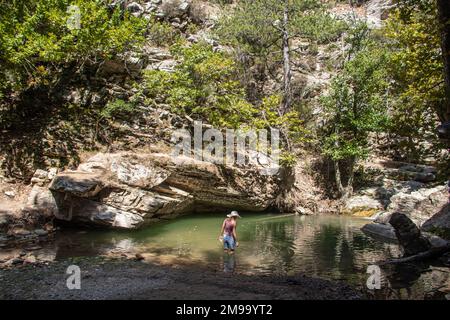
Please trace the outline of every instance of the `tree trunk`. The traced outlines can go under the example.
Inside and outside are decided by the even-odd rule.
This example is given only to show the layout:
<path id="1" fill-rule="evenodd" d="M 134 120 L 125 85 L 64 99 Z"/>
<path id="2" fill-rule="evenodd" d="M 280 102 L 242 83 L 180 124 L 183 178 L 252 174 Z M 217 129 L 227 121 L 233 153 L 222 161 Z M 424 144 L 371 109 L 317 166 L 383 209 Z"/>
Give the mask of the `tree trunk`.
<path id="1" fill-rule="evenodd" d="M 342 197 L 345 192 L 342 182 L 340 169 L 338 160 L 334 160 L 333 163 L 334 161 L 335 180 L 338 191 L 340 197 Z"/>
<path id="2" fill-rule="evenodd" d="M 353 193 L 353 189 L 354 173 L 354 169 L 356 161 L 356 159 L 355 158 L 351 158 L 349 166 L 347 183 L 346 185 L 345 192 L 343 196 L 344 199 L 351 197 Z"/>
<path id="3" fill-rule="evenodd" d="M 437 0 L 439 18 L 441 29 L 441 46 L 443 55 L 444 67 L 444 73 L 446 96 L 445 106 L 442 108 L 442 112 L 440 112 L 439 116 L 442 122 L 450 121 L 450 0 Z"/>
<path id="4" fill-rule="evenodd" d="M 289 0 L 284 0 L 283 27 L 282 25 L 283 35 L 282 43 L 283 59 L 284 82 L 283 91 L 283 104 L 281 112 L 281 116 L 288 112 L 291 106 L 291 102 L 292 98 L 291 93 L 291 75 L 290 54 L 289 33 L 288 29 L 289 23 Z"/>
<path id="5" fill-rule="evenodd" d="M 342 182 L 342 177 L 340 168 L 338 160 L 334 160 L 335 180 L 340 198 L 343 200 L 347 199 L 352 196 L 353 192 L 354 169 L 354 167 L 355 159 L 352 159 L 349 167 L 347 181 L 344 188 L 344 184 Z"/>

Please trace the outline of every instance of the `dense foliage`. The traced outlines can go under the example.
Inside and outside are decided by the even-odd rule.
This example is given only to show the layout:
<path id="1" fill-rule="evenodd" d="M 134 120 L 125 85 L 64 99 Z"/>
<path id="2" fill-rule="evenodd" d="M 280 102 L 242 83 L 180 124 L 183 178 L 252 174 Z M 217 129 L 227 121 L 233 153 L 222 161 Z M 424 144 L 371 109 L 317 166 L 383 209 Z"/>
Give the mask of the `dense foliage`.
<path id="1" fill-rule="evenodd" d="M 254 105 L 247 101 L 243 87 L 237 78 L 238 72 L 235 61 L 224 52 L 214 52 L 211 46 L 204 43 L 200 43 L 189 46 L 179 43 L 171 47 L 172 53 L 179 63 L 174 72 L 155 70 L 146 71 L 144 75 L 145 91 L 149 103 L 169 105 L 173 112 L 183 115 L 187 115 L 199 119 L 207 119 L 209 123 L 221 128 L 237 128 L 243 126 L 258 128 L 282 127 L 291 138 L 298 141 L 304 139 L 307 133 L 303 128 L 299 115 L 295 112 L 291 112 L 280 117 L 277 111 L 280 101 L 280 97 L 276 95 L 266 96 L 260 105 Z"/>
<path id="2" fill-rule="evenodd" d="M 241 0 L 222 18 L 217 29 L 216 34 L 220 41 L 234 48 L 235 54 L 241 65 L 242 72 L 247 84 L 247 92 L 252 99 L 259 100 L 264 97 L 264 84 L 269 80 L 277 82 L 283 95 L 283 100 L 289 100 L 288 105 L 281 109 L 281 114 L 300 101 L 293 101 L 292 93 L 293 89 L 291 82 L 292 57 L 300 50 L 299 41 L 295 43 L 294 39 L 306 41 L 312 48 L 319 43 L 327 42 L 337 39 L 346 28 L 346 22 L 334 18 L 327 12 L 323 2 L 315 0 L 291 0 L 287 1 L 269 0 Z M 283 65 L 284 76 L 280 77 L 277 70 Z M 257 87 L 256 91 L 250 86 Z"/>
<path id="3" fill-rule="evenodd" d="M 370 151 L 370 134 L 384 131 L 388 122 L 387 105 L 387 94 L 389 86 L 386 65 L 387 56 L 385 52 L 372 37 L 366 23 L 357 23 L 349 33 L 346 39 L 347 49 L 344 55 L 343 69 L 336 75 L 332 81 L 329 94 L 323 98 L 323 104 L 328 113 L 328 121 L 325 130 L 323 145 L 323 152 L 335 162 L 335 174 L 337 178 L 336 182 L 341 196 L 351 191 L 353 178 L 354 166 L 358 160 L 367 157 Z M 340 161 L 345 161 L 348 165 L 348 182 L 346 183 L 347 191 L 345 191 L 340 178 Z"/>
<path id="4" fill-rule="evenodd" d="M 20 92 L 29 88 L 43 85 L 50 87 L 58 82 L 60 74 L 68 68 L 77 70 L 86 64 L 95 63 L 124 51 L 143 41 L 145 22 L 119 10 L 111 10 L 101 1 L 79 0 L 36 0 L 24 1 L 0 1 L 0 63 L 3 67 L 0 71 L 0 99 L 14 99 Z M 77 6 L 75 11 L 67 8 L 71 6 Z M 77 25 L 77 17 L 79 17 L 79 29 Z"/>
<path id="5" fill-rule="evenodd" d="M 388 154 L 399 160 L 418 162 L 428 159 L 441 160 L 443 146 L 437 137 L 436 130 L 445 100 L 444 73 L 441 45 L 440 28 L 435 1 L 427 0 L 415 1 L 401 1 L 398 7 L 391 11 L 383 29 L 372 34 L 365 28 L 356 27 L 346 37 L 354 40 L 346 46 L 347 53 L 342 70 L 338 71 L 331 84 L 330 93 L 322 100 L 330 115 L 322 137 L 324 154 L 334 161 L 336 182 L 341 195 L 351 193 L 355 163 L 360 159 L 388 150 Z M 340 168 L 344 163 L 349 183 L 342 183 L 340 175 Z M 375 144 L 374 134 L 379 134 L 384 138 L 382 145 Z M 355 33 L 361 36 L 352 37 Z"/>
<path id="6" fill-rule="evenodd" d="M 359 160 L 379 154 L 413 162 L 438 161 L 442 148 L 435 131 L 445 98 L 440 26 L 435 0 L 400 0 L 396 9 L 391 9 L 383 27 L 374 31 L 355 17 L 337 17 L 329 12 L 330 2 L 315 0 L 269 0 L 211 1 L 220 4 L 224 14 L 211 25 L 207 13 L 198 11 L 201 5 L 179 17 L 179 1 L 164 4 L 165 18 L 150 14 L 138 18 L 123 6 L 112 6 L 108 0 L 48 0 L 12 1 L 0 0 L 0 126 L 7 129 L 18 104 L 37 110 L 50 101 L 58 112 L 45 114 L 71 126 L 72 119 L 91 119 L 99 129 L 112 128 L 119 119 L 139 118 L 138 111 L 152 106 L 169 110 L 183 117 L 206 121 L 219 128 L 231 127 L 280 128 L 285 149 L 291 152 L 283 156 L 284 165 L 295 163 L 294 152 L 305 146 L 305 142 L 333 163 L 337 186 L 341 195 L 351 194 L 354 170 Z M 150 47 L 158 47 L 164 57 L 170 52 L 175 66 L 173 71 L 142 65 L 136 74 L 105 79 L 97 72 L 105 61 L 115 63 L 130 53 L 141 53 Z M 103 92 L 96 104 L 66 103 L 52 100 L 61 87 L 95 94 Z M 80 25 L 73 27 L 74 11 L 67 9 L 75 5 L 79 11 Z M 44 103 L 33 105 L 36 92 L 48 94 Z M 20 122 L 27 122 L 29 110 L 20 116 Z M 310 78 L 329 74 L 315 82 Z"/>
<path id="7" fill-rule="evenodd" d="M 236 72 L 233 60 L 227 57 L 222 53 L 214 53 L 211 47 L 201 44 L 197 44 L 189 47 L 180 45 L 172 46 L 172 53 L 180 63 L 174 72 L 155 70 L 148 71 L 145 75 L 146 88 L 149 95 L 155 102 L 168 104 L 175 112 L 183 114 L 199 114 L 206 118 L 215 125 L 234 127 L 240 123 L 249 121 L 254 115 L 255 110 L 253 106 L 246 101 L 243 91 L 235 77 Z"/>
<path id="8" fill-rule="evenodd" d="M 325 137 L 324 152 L 334 160 L 340 160 L 348 158 L 365 158 L 369 152 L 369 133 L 384 131 L 387 123 L 387 107 L 386 95 L 388 88 L 386 65 L 386 53 L 367 36 L 367 27 L 363 26 L 354 31 L 361 34 L 350 36 L 351 40 L 358 43 L 350 43 L 350 48 L 358 47 L 358 49 L 349 60 L 345 62 L 342 70 L 332 81 L 330 93 L 323 98 L 324 105 L 329 113 L 330 135 Z"/>
<path id="9" fill-rule="evenodd" d="M 278 28 L 282 22 L 284 6 L 283 1 L 273 0 L 241 0 L 239 5 L 231 9 L 229 14 L 224 15 L 218 27 L 217 34 L 222 41 L 250 54 L 267 58 L 275 51 L 281 47 L 281 38 Z M 326 9 L 322 2 L 315 0 L 289 0 L 289 10 L 290 18 L 288 28 L 291 37 L 304 37 L 316 41 L 322 42 L 334 40 L 345 30 L 346 25 L 342 20 L 333 19 Z M 280 56 L 280 50 L 274 54 Z"/>
<path id="10" fill-rule="evenodd" d="M 390 131 L 396 139 L 397 156 L 403 155 L 406 159 L 415 161 L 434 153 L 433 147 L 437 147 L 438 143 L 435 131 L 439 108 L 444 104 L 444 81 L 442 55 L 440 45 L 440 38 L 435 1 L 420 1 L 409 5 L 405 4 L 399 9 L 392 12 L 386 26 L 385 34 L 389 41 L 390 61 L 388 66 L 392 79 L 392 125 Z M 435 141 L 431 146 L 425 142 Z"/>

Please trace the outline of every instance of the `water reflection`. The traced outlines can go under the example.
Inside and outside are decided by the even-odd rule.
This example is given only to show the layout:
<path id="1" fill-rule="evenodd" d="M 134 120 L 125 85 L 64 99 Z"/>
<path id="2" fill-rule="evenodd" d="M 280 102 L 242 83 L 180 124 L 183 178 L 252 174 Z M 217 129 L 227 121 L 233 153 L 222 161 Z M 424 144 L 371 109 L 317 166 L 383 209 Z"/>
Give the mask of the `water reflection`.
<path id="1" fill-rule="evenodd" d="M 367 266 L 376 262 L 401 255 L 397 245 L 383 243 L 372 239 L 363 234 L 359 228 L 368 221 L 339 216 L 321 216 L 301 217 L 292 215 L 286 216 L 264 214 L 248 215 L 238 221 L 238 230 L 240 246 L 233 255 L 224 254 L 221 243 L 216 238 L 223 219 L 220 215 L 193 215 L 133 232 L 116 232 L 94 231 L 87 232 L 65 231 L 57 237 L 56 248 L 56 259 L 62 259 L 75 256 L 92 256 L 112 252 L 136 252 L 149 254 L 155 261 L 162 260 L 172 262 L 186 261 L 210 266 L 224 272 L 231 273 L 236 272 L 248 274 L 279 274 L 283 275 L 299 273 L 331 279 L 340 279 L 365 287 Z M 397 267 L 384 271 L 384 290 L 372 294 L 377 297 L 423 297 L 435 279 L 440 286 L 448 280 L 448 272 L 443 275 L 433 275 L 436 271 L 429 273 L 406 267 Z"/>
<path id="2" fill-rule="evenodd" d="M 235 271 L 236 265 L 236 257 L 234 254 L 230 254 L 224 253 L 223 258 L 223 267 L 224 265 L 223 271 L 226 273 L 232 273 Z"/>

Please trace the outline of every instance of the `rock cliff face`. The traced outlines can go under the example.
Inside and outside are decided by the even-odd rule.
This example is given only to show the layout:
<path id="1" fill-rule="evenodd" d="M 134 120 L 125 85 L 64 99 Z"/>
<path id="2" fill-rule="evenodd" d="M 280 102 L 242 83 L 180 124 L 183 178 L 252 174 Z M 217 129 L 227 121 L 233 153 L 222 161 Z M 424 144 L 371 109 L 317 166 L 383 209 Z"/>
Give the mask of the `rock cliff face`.
<path id="1" fill-rule="evenodd" d="M 225 211 L 231 209 L 246 211 L 263 211 L 272 206 L 278 193 L 279 176 L 262 176 L 257 167 L 249 168 L 225 167 L 184 157 L 175 158 L 167 154 L 155 153 L 144 154 L 128 153 L 104 154 L 100 153 L 83 163 L 74 171 L 65 171 L 57 174 L 50 184 L 49 189 L 36 186 L 29 201 L 30 205 L 50 207 L 56 218 L 78 224 L 128 229 L 137 228 L 155 221 L 173 218 L 183 214 L 199 212 Z"/>
<path id="2" fill-rule="evenodd" d="M 399 212 L 407 215 L 417 225 L 421 227 L 425 222 L 431 218 L 442 208 L 447 204 L 447 191 L 445 186 L 439 186 L 433 188 L 425 189 L 413 192 L 409 194 L 403 193 L 396 194 L 391 198 L 391 202 L 387 209 L 390 212 Z M 384 219 L 378 219 L 384 222 Z"/>
<path id="3" fill-rule="evenodd" d="M 394 195 L 390 198 L 390 202 L 385 211 L 381 211 L 373 216 L 374 223 L 367 224 L 363 229 L 367 234 L 380 236 L 386 239 L 391 239 L 394 231 L 391 225 L 391 221 L 394 214 L 402 214 L 413 222 L 419 228 L 424 231 L 434 232 L 447 239 L 450 239 L 449 207 L 447 191 L 445 186 L 438 186 L 430 188 L 424 188 L 411 192 L 400 192 Z"/>
<path id="4" fill-rule="evenodd" d="M 366 12 L 367 20 L 370 26 L 374 28 L 380 28 L 383 22 L 388 16 L 389 10 L 395 7 L 395 1 L 391 0 L 369 0 L 366 5 Z"/>
<path id="5" fill-rule="evenodd" d="M 421 165 L 376 159 L 367 164 L 366 170 L 375 172 L 372 185 L 362 188 L 352 197 L 345 202 L 341 212 L 359 216 L 367 217 L 375 222 L 366 225 L 362 230 L 372 236 L 380 237 L 389 241 L 397 239 L 390 222 L 393 213 L 403 214 L 419 228 L 424 231 L 434 232 L 449 239 L 448 234 L 450 227 L 448 220 L 448 193 L 446 185 L 436 182 L 437 171 L 433 166 Z"/>

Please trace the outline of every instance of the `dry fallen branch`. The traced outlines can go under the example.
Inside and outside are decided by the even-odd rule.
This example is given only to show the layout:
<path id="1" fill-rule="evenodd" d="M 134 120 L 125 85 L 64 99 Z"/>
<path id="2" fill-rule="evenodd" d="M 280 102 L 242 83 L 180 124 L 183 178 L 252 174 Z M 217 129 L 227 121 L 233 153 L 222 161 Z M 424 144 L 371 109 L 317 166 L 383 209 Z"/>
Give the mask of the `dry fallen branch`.
<path id="1" fill-rule="evenodd" d="M 412 262 L 416 262 L 423 261 L 440 257 L 442 255 L 447 252 L 450 252 L 450 244 L 448 244 L 444 246 L 431 248 L 432 249 L 410 256 L 401 258 L 391 259 L 386 261 L 382 261 L 376 264 L 379 264 L 377 265 L 398 264 Z"/>

